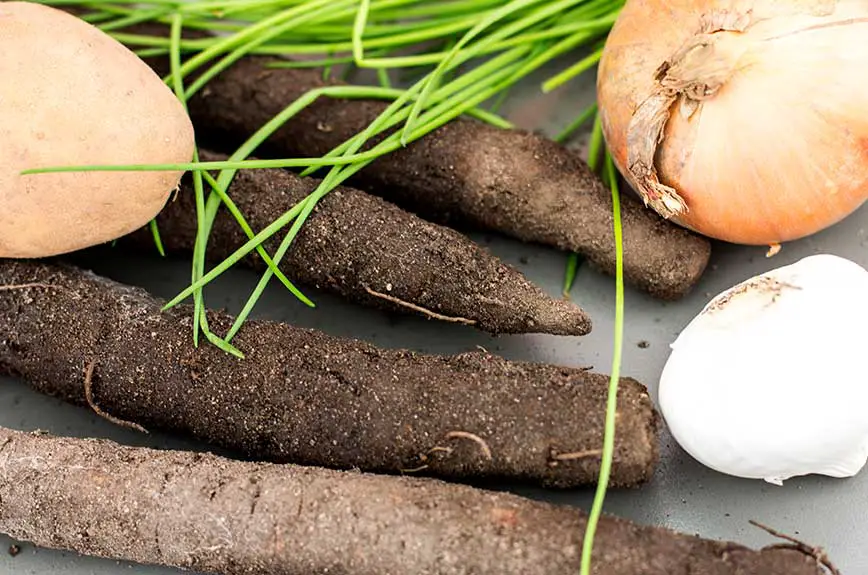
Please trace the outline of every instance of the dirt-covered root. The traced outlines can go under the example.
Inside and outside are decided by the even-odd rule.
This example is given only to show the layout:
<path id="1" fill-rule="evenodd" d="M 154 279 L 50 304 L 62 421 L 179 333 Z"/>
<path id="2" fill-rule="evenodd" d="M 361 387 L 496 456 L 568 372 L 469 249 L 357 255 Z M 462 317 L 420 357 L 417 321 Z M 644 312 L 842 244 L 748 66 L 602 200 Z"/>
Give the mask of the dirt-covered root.
<path id="1" fill-rule="evenodd" d="M 586 335 L 591 329 L 591 320 L 579 306 L 547 294 L 517 271 L 459 232 L 426 221 L 382 199 L 351 188 L 341 187 L 325 196 L 308 219 L 279 267 L 290 280 L 337 294 L 350 301 L 390 311 L 413 314 L 432 319 L 469 325 L 491 333 L 540 333 L 575 336 Z M 296 176 L 285 169 L 242 170 L 236 174 L 228 193 L 255 233 L 263 229 L 313 192 L 320 181 Z M 164 208 L 157 218 L 163 245 L 168 252 L 186 255 L 192 254 L 198 229 L 195 196 L 188 173 L 176 198 Z M 213 261 L 223 260 L 249 239 L 230 212 L 222 206 L 209 236 L 207 256 Z M 117 247 L 152 251 L 156 250 L 149 227 L 117 241 Z M 265 242 L 266 252 L 274 255 L 287 230 Z M 201 161 L 224 161 L 227 156 L 201 149 Z M 262 259 L 255 253 L 241 261 L 260 270 L 266 267 Z"/>
<path id="2" fill-rule="evenodd" d="M 63 549 L 93 556 L 178 567 L 225 575 L 306 575 L 334 573 L 353 575 L 413 574 L 418 575 L 564 575 L 578 573 L 585 514 L 576 509 L 430 479 L 398 477 L 229 460 L 209 454 L 127 447 L 103 440 L 72 439 L 0 429 L 0 532 L 41 546 Z M 595 540 L 594 575 L 818 575 L 822 572 L 814 558 L 793 548 L 773 548 L 757 551 L 732 543 L 707 540 L 603 516 Z"/>
<path id="3" fill-rule="evenodd" d="M 525 241 L 582 253 L 592 265 L 608 274 L 615 274 L 616 260 L 612 194 L 576 153 L 538 134 L 520 130 L 505 130 L 463 117 L 394 152 L 376 160 L 350 180 L 351 184 L 384 198 L 431 221 L 464 228 L 491 230 Z M 323 82 L 321 70 L 267 68 L 268 57 L 245 57 L 210 81 L 209 87 L 190 99 L 189 108 L 200 142 L 220 151 L 230 152 L 307 90 L 337 82 Z M 662 218 L 625 192 L 622 204 L 625 281 L 661 300 L 676 300 L 689 292 L 702 276 L 711 255 L 710 241 Z M 268 157 L 319 157 L 366 128 L 386 108 L 386 102 L 323 97 L 291 119 L 256 152 Z M 165 68 L 166 62 L 158 58 L 147 61 L 158 69 Z"/>
<path id="4" fill-rule="evenodd" d="M 107 415 L 145 427 L 191 436 L 255 459 L 382 472 L 433 475 L 456 480 L 500 479 L 559 487 L 596 484 L 599 471 L 609 377 L 582 369 L 507 360 L 482 352 L 443 356 L 387 349 L 277 322 L 248 319 L 232 341 L 247 356 L 242 360 L 208 344 L 193 347 L 190 307 L 178 307 L 161 313 L 163 302 L 138 289 L 68 266 L 0 260 L 0 286 L 14 286 L 0 291 L 0 370 L 20 376 L 37 390 L 83 405 L 93 405 Z M 612 486 L 637 486 L 652 477 L 657 462 L 659 417 L 645 387 L 631 378 L 621 379 Z M 234 318 L 212 309 L 207 320 L 215 334 L 225 334 Z"/>

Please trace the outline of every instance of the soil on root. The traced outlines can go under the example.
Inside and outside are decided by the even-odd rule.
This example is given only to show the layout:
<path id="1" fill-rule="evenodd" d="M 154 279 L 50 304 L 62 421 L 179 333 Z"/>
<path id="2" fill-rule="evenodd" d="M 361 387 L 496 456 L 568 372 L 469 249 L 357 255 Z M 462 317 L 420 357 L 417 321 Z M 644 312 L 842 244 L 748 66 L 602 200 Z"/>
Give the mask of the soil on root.
<path id="1" fill-rule="evenodd" d="M 340 295 L 350 301 L 394 312 L 418 314 L 436 320 L 470 325 L 491 333 L 543 333 L 572 336 L 586 335 L 591 329 L 591 320 L 578 305 L 550 296 L 490 252 L 454 230 L 427 222 L 377 197 L 348 187 L 339 187 L 320 200 L 279 265 L 290 280 Z M 320 181 L 310 178 L 301 178 L 284 169 L 260 169 L 239 171 L 227 192 L 255 233 L 263 229 L 313 192 Z M 195 195 L 189 173 L 182 181 L 181 190 L 156 218 L 166 252 L 189 255 L 193 252 L 198 228 Z M 221 208 L 210 232 L 207 255 L 214 262 L 229 256 L 249 239 L 227 209 Z M 152 234 L 148 227 L 118 240 L 117 247 L 155 250 Z M 282 230 L 263 244 L 267 253 L 274 255 L 287 230 Z M 200 148 L 201 161 L 225 161 L 226 156 Z M 265 261 L 254 252 L 242 262 L 263 271 Z"/>
<path id="2" fill-rule="evenodd" d="M 459 118 L 414 142 L 374 161 L 349 180 L 352 185 L 384 198 L 431 221 L 460 228 L 497 231 L 517 239 L 582 253 L 595 268 L 614 275 L 616 263 L 612 194 L 576 153 L 538 134 L 522 130 L 504 130 L 467 118 Z M 188 106 L 201 143 L 228 154 L 304 92 L 338 82 L 322 80 L 321 70 L 269 68 L 267 57 L 244 57 L 210 81 L 208 86 L 190 99 Z M 623 229 L 625 281 L 660 299 L 675 300 L 687 294 L 702 276 L 710 258 L 710 241 L 660 217 L 631 194 L 623 193 L 621 208 Z M 262 157 L 319 157 L 364 130 L 388 105 L 380 101 L 322 97 L 290 119 L 255 152 Z M 165 73 L 166 61 L 154 57 L 147 62 Z M 385 138 L 388 133 L 375 137 L 361 149 L 366 150 Z"/>
<path id="3" fill-rule="evenodd" d="M 142 291 L 72 267 L 41 262 L 0 261 L 0 285 L 29 286 L 0 292 L 0 369 L 16 374 L 40 391 L 86 406 L 85 372 L 92 363 L 91 402 L 110 416 L 143 426 L 187 435 L 255 459 L 392 473 L 414 473 L 463 480 L 508 480 L 560 487 L 596 484 L 599 472 L 609 377 L 578 368 L 506 360 L 481 351 L 443 357 L 375 346 L 277 322 L 248 319 L 232 342 L 247 355 L 242 360 L 208 344 L 192 346 L 192 309 L 183 305 L 161 313 L 162 302 Z M 651 478 L 658 458 L 659 417 L 643 384 L 623 377 L 619 394 L 618 423 L 612 479 L 613 487 L 637 486 Z M 211 309 L 207 321 L 215 333 L 224 334 L 234 318 Z"/>
<path id="4" fill-rule="evenodd" d="M 0 429 L 4 481 L 0 482 L 0 530 L 21 540 L 96 556 L 173 566 L 226 575 L 398 574 L 433 575 L 566 575 L 578 572 L 587 515 L 577 509 L 435 480 L 326 470 L 320 468 L 233 461 L 209 454 L 127 447 L 107 441 L 52 437 Z M 757 551 L 730 542 L 710 540 L 605 516 L 600 521 L 594 543 L 594 575 L 822 575 L 816 558 L 799 548 L 774 546 Z"/>

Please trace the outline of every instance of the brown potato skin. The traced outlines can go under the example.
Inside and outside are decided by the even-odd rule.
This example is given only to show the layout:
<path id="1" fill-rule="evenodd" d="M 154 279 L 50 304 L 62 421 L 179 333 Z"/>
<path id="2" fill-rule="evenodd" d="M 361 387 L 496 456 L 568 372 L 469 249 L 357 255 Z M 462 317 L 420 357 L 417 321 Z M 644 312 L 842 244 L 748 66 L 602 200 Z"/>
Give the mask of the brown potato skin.
<path id="1" fill-rule="evenodd" d="M 0 117 L 4 118 L 0 128 L 0 257 L 15 258 L 51 257 L 109 241 L 142 227 L 160 211 L 180 179 L 182 171 L 77 172 L 21 175 L 22 170 L 42 167 L 190 162 L 194 154 L 194 129 L 182 104 L 154 71 L 126 47 L 93 26 L 65 12 L 38 3 L 8 2 L 0 3 L 0 78 Z"/>

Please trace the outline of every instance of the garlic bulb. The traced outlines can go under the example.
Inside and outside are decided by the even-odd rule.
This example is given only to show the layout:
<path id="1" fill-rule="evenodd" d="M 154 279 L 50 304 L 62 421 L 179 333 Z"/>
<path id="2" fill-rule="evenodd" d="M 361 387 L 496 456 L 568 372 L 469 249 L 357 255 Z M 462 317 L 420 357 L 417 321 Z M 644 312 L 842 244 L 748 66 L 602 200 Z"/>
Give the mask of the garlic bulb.
<path id="1" fill-rule="evenodd" d="M 662 414 L 675 440 L 697 461 L 722 473 L 740 477 L 761 479 L 777 485 L 792 477 L 813 474 L 845 478 L 860 472 L 868 457 L 868 271 L 848 259 L 826 254 L 807 257 L 797 262 L 748 279 L 716 296 L 685 328 L 671 346 L 671 352 L 660 379 L 658 400 Z"/>

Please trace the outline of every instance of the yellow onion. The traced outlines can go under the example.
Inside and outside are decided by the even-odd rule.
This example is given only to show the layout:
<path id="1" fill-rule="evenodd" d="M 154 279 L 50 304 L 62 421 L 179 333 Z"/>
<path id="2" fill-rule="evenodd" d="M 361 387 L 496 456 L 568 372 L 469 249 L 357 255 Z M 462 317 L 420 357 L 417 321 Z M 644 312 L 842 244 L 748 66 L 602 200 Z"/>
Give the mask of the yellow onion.
<path id="1" fill-rule="evenodd" d="M 603 134 L 618 169 L 652 209 L 669 219 L 706 236 L 738 244 L 775 246 L 825 230 L 851 214 L 868 198 L 868 0 L 756 0 L 749 2 L 713 0 L 627 0 L 608 38 L 600 61 L 597 89 Z"/>

